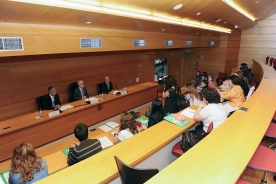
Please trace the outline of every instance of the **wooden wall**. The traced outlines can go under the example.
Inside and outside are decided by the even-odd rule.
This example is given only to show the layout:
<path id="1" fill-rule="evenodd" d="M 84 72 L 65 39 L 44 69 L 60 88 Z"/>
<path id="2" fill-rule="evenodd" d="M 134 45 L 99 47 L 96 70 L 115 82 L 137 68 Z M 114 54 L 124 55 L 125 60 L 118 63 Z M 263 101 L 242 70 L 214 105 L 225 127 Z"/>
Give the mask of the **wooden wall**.
<path id="1" fill-rule="evenodd" d="M 243 31 L 242 32 L 241 37 L 241 41 L 239 54 L 239 58 L 238 62 L 241 63 L 248 63 L 249 67 L 253 66 L 252 65 L 252 59 L 265 62 L 265 58 L 268 56 L 276 58 L 276 14 L 273 15 L 265 19 L 258 21 L 257 20 L 257 25 L 247 30 Z"/>

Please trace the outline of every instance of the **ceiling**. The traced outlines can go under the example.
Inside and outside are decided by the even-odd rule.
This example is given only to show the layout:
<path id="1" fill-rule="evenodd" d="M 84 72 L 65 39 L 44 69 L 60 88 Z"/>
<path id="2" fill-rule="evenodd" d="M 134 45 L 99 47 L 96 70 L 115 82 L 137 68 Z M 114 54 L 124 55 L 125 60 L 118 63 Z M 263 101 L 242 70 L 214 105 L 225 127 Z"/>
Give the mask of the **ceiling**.
<path id="1" fill-rule="evenodd" d="M 70 26 L 97 28 L 132 30 L 151 32 L 164 32 L 176 34 L 184 34 L 217 35 L 215 36 L 227 34 L 203 29 L 182 26 L 166 23 L 156 22 L 134 18 L 123 17 L 110 14 L 105 14 L 78 10 L 47 6 L 16 2 L 5 0 L 0 0 L 0 23 L 12 23 L 35 24 Z M 106 3 L 136 9 L 149 11 L 153 13 L 158 13 L 172 17 L 193 20 L 222 27 L 231 29 L 232 31 L 239 30 L 245 30 L 255 25 L 256 23 L 226 4 L 221 0 L 98 0 L 99 4 Z M 231 0 L 250 14 L 257 20 L 263 19 L 275 13 L 276 13 L 276 0 L 253 0 Z M 178 10 L 173 10 L 173 7 L 179 3 L 183 4 L 182 8 Z M 239 29 L 235 29 L 235 25 L 239 25 Z M 214 22 L 219 19 L 223 19 L 219 22 Z M 87 24 L 84 22 L 92 22 L 92 24 Z M 200 15 L 195 15 L 200 11 Z M 87 1 L 96 1 L 94 0 L 84 0 Z"/>

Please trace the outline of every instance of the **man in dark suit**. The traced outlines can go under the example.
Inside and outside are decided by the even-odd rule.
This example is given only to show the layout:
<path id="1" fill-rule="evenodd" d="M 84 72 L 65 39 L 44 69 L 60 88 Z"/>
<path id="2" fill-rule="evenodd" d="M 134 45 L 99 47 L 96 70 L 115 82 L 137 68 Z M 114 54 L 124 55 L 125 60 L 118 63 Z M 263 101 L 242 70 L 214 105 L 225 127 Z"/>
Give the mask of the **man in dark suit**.
<path id="1" fill-rule="evenodd" d="M 74 95 L 74 100 L 80 100 L 84 99 L 89 98 L 89 95 L 87 91 L 86 87 L 84 87 L 84 84 L 82 80 L 80 80 L 76 83 L 78 83 L 78 89 L 77 87 L 74 91 L 74 93 L 73 97 Z"/>
<path id="2" fill-rule="evenodd" d="M 113 87 L 112 82 L 109 81 L 109 77 L 107 76 L 105 76 L 105 82 L 102 83 L 101 88 L 102 93 L 107 94 L 113 94 Z"/>
<path id="3" fill-rule="evenodd" d="M 43 106 L 44 110 L 56 110 L 60 109 L 61 105 L 60 98 L 59 100 L 59 96 L 56 91 L 56 90 L 53 86 L 49 86 L 48 89 L 48 94 L 43 97 Z"/>

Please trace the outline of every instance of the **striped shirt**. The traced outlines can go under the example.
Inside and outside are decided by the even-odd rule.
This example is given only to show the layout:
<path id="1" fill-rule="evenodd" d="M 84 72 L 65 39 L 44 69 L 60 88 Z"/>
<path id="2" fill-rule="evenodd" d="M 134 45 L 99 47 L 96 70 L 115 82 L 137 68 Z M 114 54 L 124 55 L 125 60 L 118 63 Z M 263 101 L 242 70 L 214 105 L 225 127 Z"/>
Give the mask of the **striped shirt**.
<path id="1" fill-rule="evenodd" d="M 74 148 L 70 148 L 69 150 L 67 162 L 69 166 L 70 166 L 83 160 L 101 151 L 102 149 L 102 147 L 100 141 L 96 139 L 88 139 L 82 142 L 81 142 L 79 146 L 76 145 Z"/>

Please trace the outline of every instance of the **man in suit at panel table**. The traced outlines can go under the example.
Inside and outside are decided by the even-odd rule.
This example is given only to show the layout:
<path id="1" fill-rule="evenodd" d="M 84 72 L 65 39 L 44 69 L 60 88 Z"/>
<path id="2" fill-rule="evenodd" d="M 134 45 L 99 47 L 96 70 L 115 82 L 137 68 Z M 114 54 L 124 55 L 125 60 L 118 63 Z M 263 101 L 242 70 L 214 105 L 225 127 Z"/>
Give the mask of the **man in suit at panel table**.
<path id="1" fill-rule="evenodd" d="M 82 80 L 80 80 L 76 83 L 78 84 L 78 89 L 77 87 L 74 91 L 74 93 L 73 97 L 74 95 L 74 100 L 80 100 L 84 99 L 89 98 L 89 95 L 87 91 L 86 87 L 84 87 L 84 84 Z"/>
<path id="2" fill-rule="evenodd" d="M 107 76 L 105 76 L 104 80 L 106 80 L 102 83 L 101 87 L 102 93 L 107 94 L 113 94 L 113 87 L 112 82 L 109 81 L 109 77 Z"/>
<path id="3" fill-rule="evenodd" d="M 60 109 L 61 105 L 60 98 L 59 100 L 59 96 L 56 91 L 56 90 L 53 86 L 49 86 L 48 89 L 48 94 L 43 97 L 43 106 L 44 110 L 56 110 Z"/>

